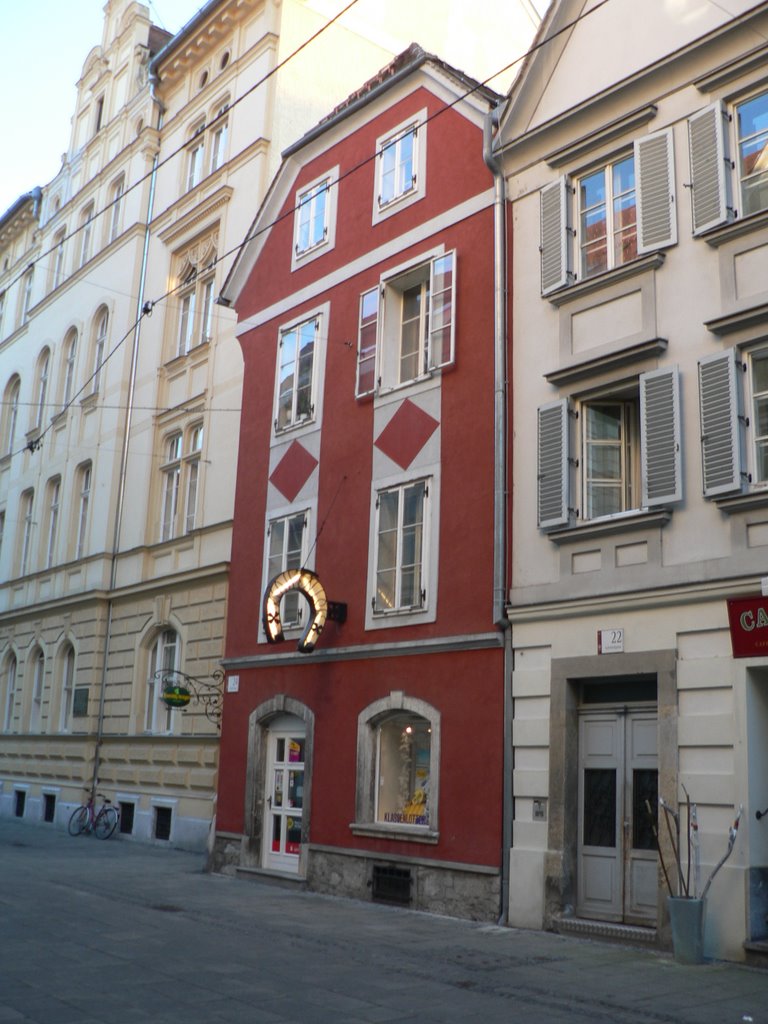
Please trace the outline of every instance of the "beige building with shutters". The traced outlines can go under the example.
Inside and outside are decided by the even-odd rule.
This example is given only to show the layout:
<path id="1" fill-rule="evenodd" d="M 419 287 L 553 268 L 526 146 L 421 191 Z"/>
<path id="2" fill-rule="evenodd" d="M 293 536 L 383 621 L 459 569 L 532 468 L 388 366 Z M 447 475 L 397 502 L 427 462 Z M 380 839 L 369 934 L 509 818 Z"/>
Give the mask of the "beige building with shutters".
<path id="1" fill-rule="evenodd" d="M 705 953 L 737 960 L 766 954 L 768 913 L 768 666 L 760 631 L 768 622 L 763 599 L 768 568 L 768 104 L 768 4 L 739 2 L 725 9 L 697 0 L 661 2 L 559 0 L 552 7 L 502 117 L 497 147 L 505 169 L 515 243 L 509 270 L 512 292 L 514 420 L 513 574 L 509 612 L 513 638 L 513 840 L 510 855 L 509 923 L 668 944 L 667 890 L 646 805 L 657 808 L 659 795 L 676 808 L 688 793 L 698 808 L 702 885 L 727 849 L 728 829 L 744 805 L 734 852 L 714 881 L 705 904 Z M 666 865 L 677 884 L 662 817 L 660 823 Z"/>

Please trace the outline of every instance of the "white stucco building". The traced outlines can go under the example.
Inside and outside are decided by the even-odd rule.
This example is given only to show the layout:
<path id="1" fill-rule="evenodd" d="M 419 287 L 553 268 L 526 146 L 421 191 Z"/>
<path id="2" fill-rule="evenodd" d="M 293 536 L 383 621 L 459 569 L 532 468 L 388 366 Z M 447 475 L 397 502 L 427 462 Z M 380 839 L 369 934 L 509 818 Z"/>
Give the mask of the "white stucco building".
<path id="1" fill-rule="evenodd" d="M 768 821 L 755 816 L 768 806 L 768 662 L 753 642 L 749 657 L 734 657 L 726 602 L 747 597 L 745 628 L 760 622 L 761 579 L 768 574 L 768 475 L 765 456 L 766 314 L 768 299 L 768 78 L 768 4 L 739 2 L 725 9 L 705 2 L 563 0 L 554 4 L 503 115 L 497 145 L 507 176 L 515 244 L 511 265 L 514 417 L 513 572 L 509 614 L 514 644 L 514 818 L 508 919 L 513 923 L 668 941 L 666 889 L 646 808 L 661 796 L 676 808 L 687 792 L 698 807 L 702 884 L 723 853 L 739 804 L 745 806 L 736 845 L 706 898 L 706 953 L 741 960 L 768 935 Z M 662 845 L 675 882 L 662 816 Z"/>

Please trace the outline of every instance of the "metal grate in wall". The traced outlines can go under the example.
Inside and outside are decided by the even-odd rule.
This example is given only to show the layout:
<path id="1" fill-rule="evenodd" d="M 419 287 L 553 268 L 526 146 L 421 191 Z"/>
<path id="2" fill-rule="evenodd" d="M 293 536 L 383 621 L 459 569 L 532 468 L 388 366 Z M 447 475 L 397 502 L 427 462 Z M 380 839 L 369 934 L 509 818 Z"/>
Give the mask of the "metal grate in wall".
<path id="1" fill-rule="evenodd" d="M 409 904 L 411 900 L 412 875 L 410 869 L 396 867 L 388 865 L 373 865 L 372 872 L 372 899 L 380 901 L 402 904 Z"/>

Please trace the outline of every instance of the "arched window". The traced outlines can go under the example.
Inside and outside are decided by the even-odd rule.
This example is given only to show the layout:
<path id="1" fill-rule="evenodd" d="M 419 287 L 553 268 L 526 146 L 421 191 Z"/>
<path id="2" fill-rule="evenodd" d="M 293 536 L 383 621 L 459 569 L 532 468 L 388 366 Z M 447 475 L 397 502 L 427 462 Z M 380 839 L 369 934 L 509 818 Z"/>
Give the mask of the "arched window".
<path id="1" fill-rule="evenodd" d="M 101 382 L 103 365 L 105 358 L 109 316 L 107 309 L 100 309 L 95 320 L 95 326 L 93 344 L 93 356 L 91 386 L 91 392 L 95 394 L 99 391 Z"/>
<path id="2" fill-rule="evenodd" d="M 75 674 L 75 652 L 71 643 L 66 643 L 62 649 L 59 656 L 60 697 L 59 728 L 61 732 L 68 732 L 71 727 Z"/>
<path id="3" fill-rule="evenodd" d="M 46 347 L 39 357 L 37 369 L 36 392 L 36 406 L 35 421 L 34 425 L 36 429 L 41 429 L 44 423 L 48 390 L 50 359 L 50 350 Z"/>
<path id="4" fill-rule="evenodd" d="M 12 654 L 7 658 L 4 670 L 5 696 L 3 711 L 3 731 L 7 733 L 11 731 L 14 714 L 16 691 L 17 667 L 16 655 Z"/>
<path id="5" fill-rule="evenodd" d="M 67 232 L 65 225 L 56 234 L 53 239 L 55 250 L 51 286 L 55 290 L 64 280 L 65 256 L 65 243 Z"/>
<path id="6" fill-rule="evenodd" d="M 86 206 L 81 215 L 80 220 L 80 258 L 79 267 L 83 266 L 91 259 L 91 247 L 93 222 L 95 214 L 95 207 L 93 201 Z"/>
<path id="7" fill-rule="evenodd" d="M 89 510 L 92 480 L 92 464 L 88 462 L 78 467 L 77 476 L 78 485 L 77 508 L 77 517 L 75 527 L 75 558 L 80 560 L 84 555 L 86 546 L 87 530 L 89 519 Z"/>
<path id="8" fill-rule="evenodd" d="M 145 731 L 151 733 L 168 733 L 172 731 L 173 711 L 161 702 L 160 697 L 162 690 L 162 671 L 178 670 L 180 662 L 180 642 L 178 634 L 172 629 L 168 628 L 158 634 L 152 646 L 149 659 L 144 726 Z"/>
<path id="9" fill-rule="evenodd" d="M 122 173 L 112 185 L 110 193 L 111 207 L 109 238 L 110 242 L 115 240 L 120 232 L 122 220 L 122 200 L 125 189 L 125 177 Z"/>
<path id="10" fill-rule="evenodd" d="M 20 377 L 14 376 L 6 387 L 4 398 L 2 451 L 4 455 L 13 452 L 15 435 L 17 427 L 21 384 Z"/>
<path id="11" fill-rule="evenodd" d="M 358 762 L 360 773 L 357 782 L 356 822 L 352 831 L 379 833 L 394 831 L 431 835 L 437 833 L 439 785 L 440 713 L 426 702 L 395 690 L 387 698 L 374 702 L 361 712 L 358 719 Z"/>
<path id="12" fill-rule="evenodd" d="M 62 406 L 66 407 L 71 401 L 74 389 L 78 335 L 77 329 L 72 328 L 65 338 L 64 347 L 64 372 L 62 394 Z"/>
<path id="13" fill-rule="evenodd" d="M 34 526 L 33 512 L 34 504 L 34 489 L 29 489 L 21 493 L 19 523 L 21 531 L 19 558 L 19 575 L 24 576 L 30 568 Z"/>
<path id="14" fill-rule="evenodd" d="M 47 518 L 47 535 L 45 567 L 50 569 L 54 564 L 58 534 L 61 493 L 61 477 L 57 476 L 49 480 L 47 490 L 46 514 Z"/>
<path id="15" fill-rule="evenodd" d="M 45 668 L 45 660 L 44 653 L 40 648 L 36 648 L 27 662 L 31 669 L 32 681 L 32 692 L 29 721 L 29 733 L 41 733 L 43 695 Z"/>
<path id="16" fill-rule="evenodd" d="M 210 132 L 210 173 L 214 172 L 224 163 L 228 130 L 228 120 L 227 113 L 229 104 L 225 102 L 220 105 L 215 115 L 211 119 L 212 126 Z"/>

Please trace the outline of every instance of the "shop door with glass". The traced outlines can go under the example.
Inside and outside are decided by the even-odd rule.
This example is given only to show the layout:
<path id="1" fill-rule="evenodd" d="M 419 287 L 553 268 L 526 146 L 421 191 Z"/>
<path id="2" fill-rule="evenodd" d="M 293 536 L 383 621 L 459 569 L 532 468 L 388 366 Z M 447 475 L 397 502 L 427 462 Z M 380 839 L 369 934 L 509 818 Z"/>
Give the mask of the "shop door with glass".
<path id="1" fill-rule="evenodd" d="M 624 711 L 582 713 L 579 720 L 579 758 L 577 912 L 579 916 L 630 924 L 648 925 L 655 923 L 657 914 L 657 854 L 653 829 L 656 819 L 658 800 L 657 717 L 654 709 Z"/>
<path id="2" fill-rule="evenodd" d="M 304 723 L 290 716 L 284 716 L 269 729 L 267 749 L 267 765 L 265 801 L 264 862 L 265 867 L 294 873 L 298 873 L 301 841 L 305 767 L 304 763 L 305 735 Z"/>

